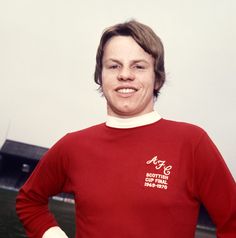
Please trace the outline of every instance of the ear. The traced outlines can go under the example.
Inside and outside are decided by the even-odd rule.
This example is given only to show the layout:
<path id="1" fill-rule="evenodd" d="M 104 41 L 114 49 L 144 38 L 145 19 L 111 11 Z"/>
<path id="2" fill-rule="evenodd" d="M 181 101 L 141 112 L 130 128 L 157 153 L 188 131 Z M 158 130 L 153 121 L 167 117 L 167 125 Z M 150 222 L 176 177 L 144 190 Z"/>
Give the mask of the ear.
<path id="1" fill-rule="evenodd" d="M 156 78 L 154 84 L 154 89 L 157 90 L 160 88 L 160 83 Z"/>
<path id="2" fill-rule="evenodd" d="M 98 91 L 102 94 L 100 95 L 104 96 L 103 89 L 102 85 L 100 85 L 98 89 Z"/>

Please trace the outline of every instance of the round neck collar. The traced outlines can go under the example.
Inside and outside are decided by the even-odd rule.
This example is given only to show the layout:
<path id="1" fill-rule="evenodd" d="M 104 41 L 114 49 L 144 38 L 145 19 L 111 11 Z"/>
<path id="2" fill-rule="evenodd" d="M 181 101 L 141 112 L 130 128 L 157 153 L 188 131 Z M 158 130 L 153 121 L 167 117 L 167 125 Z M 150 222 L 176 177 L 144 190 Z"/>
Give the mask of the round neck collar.
<path id="1" fill-rule="evenodd" d="M 108 115 L 107 118 L 106 124 L 108 127 L 117 128 L 132 128 L 146 125 L 151 124 L 160 120 L 161 118 L 161 117 L 156 111 L 152 111 L 152 112 L 139 116 L 134 117 L 130 118 L 120 118 Z"/>

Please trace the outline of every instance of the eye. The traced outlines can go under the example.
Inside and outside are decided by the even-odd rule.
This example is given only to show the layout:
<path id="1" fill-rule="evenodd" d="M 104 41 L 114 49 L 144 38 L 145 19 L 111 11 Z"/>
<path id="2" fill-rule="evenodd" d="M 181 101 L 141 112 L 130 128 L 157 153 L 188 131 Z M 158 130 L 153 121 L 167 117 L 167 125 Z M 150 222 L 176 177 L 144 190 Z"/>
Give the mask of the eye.
<path id="1" fill-rule="evenodd" d="M 110 69 L 117 69 L 119 66 L 120 65 L 114 64 L 107 67 Z"/>
<path id="2" fill-rule="evenodd" d="M 145 69 L 145 66 L 143 65 L 137 64 L 133 66 L 135 67 L 134 68 L 141 70 Z"/>

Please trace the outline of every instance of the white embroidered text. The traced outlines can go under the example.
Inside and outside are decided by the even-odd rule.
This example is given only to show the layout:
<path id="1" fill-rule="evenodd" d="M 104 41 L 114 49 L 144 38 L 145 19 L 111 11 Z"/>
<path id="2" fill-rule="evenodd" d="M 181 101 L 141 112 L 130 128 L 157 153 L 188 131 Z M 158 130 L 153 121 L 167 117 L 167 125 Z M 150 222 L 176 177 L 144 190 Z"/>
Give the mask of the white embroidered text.
<path id="1" fill-rule="evenodd" d="M 154 167 L 158 170 L 162 168 L 163 168 L 163 171 L 165 175 L 169 175 L 170 173 L 171 168 L 172 170 L 172 166 L 170 165 L 166 166 L 165 163 L 167 161 L 162 160 L 158 160 L 157 156 L 154 157 L 150 160 L 145 163 L 147 164 L 151 164 L 151 163 L 157 166 Z"/>
<path id="2" fill-rule="evenodd" d="M 170 165 L 166 165 L 166 161 L 162 160 L 159 160 L 156 155 L 155 157 L 154 157 L 150 160 L 147 161 L 146 164 L 149 165 L 153 164 L 155 169 L 158 170 L 164 169 L 158 173 L 146 173 L 144 184 L 145 187 L 155 188 L 162 189 L 168 189 L 168 181 L 170 173 L 170 171 L 172 168 L 172 166 Z"/>

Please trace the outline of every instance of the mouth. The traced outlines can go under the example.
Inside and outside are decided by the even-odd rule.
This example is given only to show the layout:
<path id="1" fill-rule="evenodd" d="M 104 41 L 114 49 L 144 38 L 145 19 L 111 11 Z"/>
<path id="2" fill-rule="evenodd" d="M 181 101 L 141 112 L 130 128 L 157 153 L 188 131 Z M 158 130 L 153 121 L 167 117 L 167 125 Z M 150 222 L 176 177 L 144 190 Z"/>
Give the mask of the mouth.
<path id="1" fill-rule="evenodd" d="M 119 87 L 121 88 L 117 88 L 115 91 L 121 94 L 131 94 L 136 92 L 137 91 L 139 90 L 133 87 L 121 87 L 123 88 Z"/>

